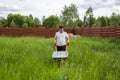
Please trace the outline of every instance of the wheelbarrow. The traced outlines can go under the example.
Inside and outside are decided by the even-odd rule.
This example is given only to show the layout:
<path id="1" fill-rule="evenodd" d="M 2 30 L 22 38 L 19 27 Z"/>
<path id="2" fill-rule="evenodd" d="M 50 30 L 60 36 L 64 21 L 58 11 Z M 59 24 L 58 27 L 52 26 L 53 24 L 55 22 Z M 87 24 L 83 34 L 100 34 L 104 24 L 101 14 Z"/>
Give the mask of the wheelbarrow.
<path id="1" fill-rule="evenodd" d="M 68 56 L 68 51 L 54 51 L 52 57 L 54 59 L 58 61 L 58 67 L 60 67 L 64 64 L 66 63 L 66 59 Z"/>

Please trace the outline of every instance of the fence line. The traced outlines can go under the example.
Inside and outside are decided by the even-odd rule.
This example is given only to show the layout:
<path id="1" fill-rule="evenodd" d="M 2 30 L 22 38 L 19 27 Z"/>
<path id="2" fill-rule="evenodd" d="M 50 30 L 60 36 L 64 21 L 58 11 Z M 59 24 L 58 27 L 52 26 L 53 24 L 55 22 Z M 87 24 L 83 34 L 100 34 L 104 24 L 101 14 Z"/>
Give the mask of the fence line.
<path id="1" fill-rule="evenodd" d="M 65 31 L 69 33 L 72 33 L 76 35 L 88 36 L 93 37 L 93 36 L 108 37 L 114 37 L 120 39 L 120 27 L 113 26 L 110 26 L 106 27 L 93 27 L 89 28 L 91 27 L 81 28 L 72 28 L 74 29 L 65 28 Z M 49 37 L 53 37 L 58 30 L 57 28 L 0 28 L 0 35 L 7 36 L 15 36 L 19 37 L 20 36 L 34 36 Z"/>

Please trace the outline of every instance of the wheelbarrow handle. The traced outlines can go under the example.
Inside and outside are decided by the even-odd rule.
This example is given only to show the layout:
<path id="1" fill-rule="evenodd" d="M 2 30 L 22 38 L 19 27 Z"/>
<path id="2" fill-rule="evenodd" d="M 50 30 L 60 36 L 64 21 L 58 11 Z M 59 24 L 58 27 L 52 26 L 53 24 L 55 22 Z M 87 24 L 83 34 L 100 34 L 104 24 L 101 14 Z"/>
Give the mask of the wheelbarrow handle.
<path id="1" fill-rule="evenodd" d="M 55 46 L 55 51 L 57 51 L 57 46 Z"/>
<path id="2" fill-rule="evenodd" d="M 68 50 L 68 46 L 66 46 L 66 52 Z"/>

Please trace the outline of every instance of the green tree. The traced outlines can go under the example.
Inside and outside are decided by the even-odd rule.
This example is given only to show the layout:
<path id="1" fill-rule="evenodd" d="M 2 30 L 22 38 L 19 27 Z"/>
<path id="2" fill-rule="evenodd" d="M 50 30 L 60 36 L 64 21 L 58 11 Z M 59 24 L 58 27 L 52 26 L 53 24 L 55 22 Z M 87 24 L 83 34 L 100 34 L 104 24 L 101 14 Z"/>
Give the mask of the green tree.
<path id="1" fill-rule="evenodd" d="M 110 26 L 110 18 L 108 17 L 106 17 L 107 22 L 107 26 Z"/>
<path id="2" fill-rule="evenodd" d="M 46 19 L 45 15 L 44 17 L 43 15 L 42 20 L 41 24 L 43 24 L 40 26 L 44 27 L 43 23 Z"/>
<path id="3" fill-rule="evenodd" d="M 109 26 L 109 18 L 104 16 L 100 17 L 98 17 L 95 22 L 94 26 Z"/>
<path id="4" fill-rule="evenodd" d="M 100 19 L 101 23 L 101 26 L 107 26 L 108 24 L 106 17 L 102 16 Z"/>
<path id="5" fill-rule="evenodd" d="M 34 26 L 36 27 L 40 27 L 41 25 L 41 23 L 39 19 L 37 18 L 35 18 L 34 21 Z"/>
<path id="6" fill-rule="evenodd" d="M 43 26 L 49 28 L 58 27 L 60 25 L 60 21 L 58 17 L 53 15 L 50 16 L 43 21 Z"/>
<path id="7" fill-rule="evenodd" d="M 101 21 L 100 17 L 98 17 L 93 25 L 94 27 L 101 26 Z"/>
<path id="8" fill-rule="evenodd" d="M 0 27 L 5 27 L 3 28 L 7 27 L 7 23 L 6 19 L 0 19 Z"/>
<path id="9" fill-rule="evenodd" d="M 19 14 L 9 14 L 7 18 L 7 26 L 11 27 L 10 26 L 10 25 L 13 20 L 16 25 L 17 23 L 17 27 L 22 27 L 22 25 L 25 21 L 24 16 L 22 16 Z"/>
<path id="10" fill-rule="evenodd" d="M 3 27 L 3 25 L 1 21 L 0 22 L 0 27 Z"/>
<path id="11" fill-rule="evenodd" d="M 84 26 L 86 27 L 87 26 L 91 26 L 89 27 L 93 26 L 94 22 L 95 24 L 95 19 L 93 15 L 93 10 L 90 6 L 86 12 L 86 13 L 84 17 Z"/>
<path id="12" fill-rule="evenodd" d="M 30 16 L 26 18 L 26 23 L 27 23 L 29 27 L 34 27 L 35 25 L 34 21 Z"/>
<path id="13" fill-rule="evenodd" d="M 10 27 L 10 25 L 14 17 L 14 15 L 13 14 L 9 14 L 7 17 L 7 26 Z"/>
<path id="14" fill-rule="evenodd" d="M 64 6 L 64 8 L 62 12 L 62 15 L 60 17 L 61 24 L 66 27 L 78 27 L 78 24 L 76 24 L 76 21 L 79 20 L 78 8 L 77 7 L 75 4 L 71 4 L 70 6 Z"/>
<path id="15" fill-rule="evenodd" d="M 9 14 L 7 17 L 7 19 L 1 19 L 0 22 L 0 26 L 8 27 L 6 26 L 11 27 L 11 25 L 15 24 L 17 29 L 18 26 L 20 28 L 24 26 L 31 27 L 37 27 L 41 26 L 41 21 L 37 18 L 32 18 L 34 17 L 30 14 L 29 16 L 23 16 L 19 14 Z M 13 27 L 13 26 L 12 25 L 12 27 Z M 15 27 L 15 26 L 14 25 L 14 27 Z"/>
<path id="16" fill-rule="evenodd" d="M 83 25 L 83 24 L 82 20 L 78 19 L 79 20 L 76 20 L 75 24 L 77 24 L 77 27 L 82 27 Z"/>
<path id="17" fill-rule="evenodd" d="M 14 17 L 14 19 L 13 19 L 16 25 L 17 23 L 18 27 L 22 27 L 22 25 L 25 21 L 24 17 L 19 14 L 15 14 Z"/>
<path id="18" fill-rule="evenodd" d="M 84 18 L 83 23 L 84 27 L 88 26 L 88 21 L 86 16 L 84 16 Z"/>
<path id="19" fill-rule="evenodd" d="M 33 17 L 31 13 L 29 16 L 33 21 Z"/>
<path id="20" fill-rule="evenodd" d="M 22 28 L 28 28 L 28 24 L 27 23 L 23 23 Z"/>
<path id="21" fill-rule="evenodd" d="M 12 20 L 10 24 L 11 29 L 12 28 L 16 28 L 17 26 L 13 20 Z"/>
<path id="22" fill-rule="evenodd" d="M 110 25 L 112 26 L 116 26 L 120 25 L 120 15 L 118 13 L 118 15 L 114 13 L 112 13 L 112 15 L 110 19 Z"/>

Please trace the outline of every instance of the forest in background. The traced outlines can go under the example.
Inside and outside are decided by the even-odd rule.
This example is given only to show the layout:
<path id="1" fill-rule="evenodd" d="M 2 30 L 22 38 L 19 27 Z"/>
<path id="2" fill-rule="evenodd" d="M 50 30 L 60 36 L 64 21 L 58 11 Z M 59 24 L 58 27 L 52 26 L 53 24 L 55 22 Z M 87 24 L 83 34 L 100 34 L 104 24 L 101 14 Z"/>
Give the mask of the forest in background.
<path id="1" fill-rule="evenodd" d="M 55 15 L 51 15 L 48 17 L 42 16 L 44 17 L 40 20 L 39 18 L 31 16 L 33 15 L 31 14 L 28 16 L 24 16 L 20 14 L 11 14 L 11 13 L 6 17 L 8 18 L 1 18 L 0 21 L 0 27 L 3 28 L 39 28 L 43 27 L 48 28 L 56 28 L 60 25 L 62 25 L 66 28 L 74 28 L 85 27 L 89 27 L 106 26 L 120 26 L 120 14 L 117 14 L 113 12 L 111 16 L 109 17 L 105 16 L 101 16 L 97 18 L 95 18 L 93 13 L 93 9 L 94 8 L 90 7 L 87 9 L 83 19 L 80 19 L 80 16 L 78 12 L 78 7 L 74 4 L 69 5 L 71 6 L 64 6 L 63 10 L 61 10 L 61 15 L 59 16 Z"/>

